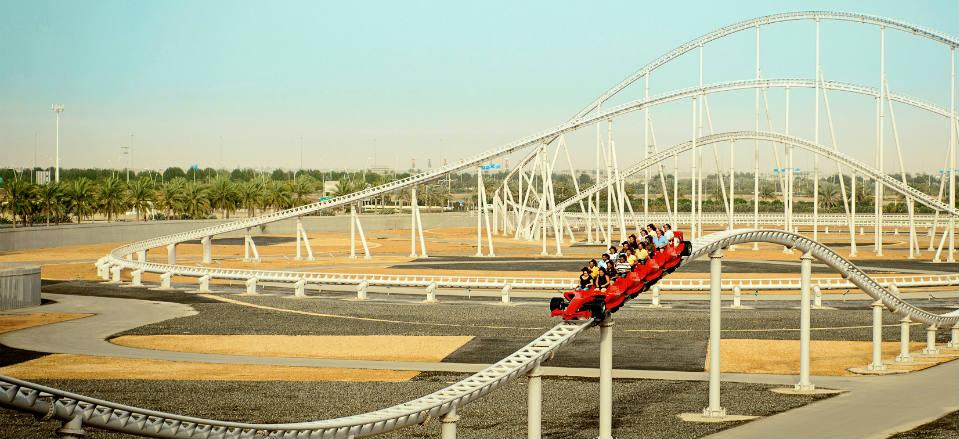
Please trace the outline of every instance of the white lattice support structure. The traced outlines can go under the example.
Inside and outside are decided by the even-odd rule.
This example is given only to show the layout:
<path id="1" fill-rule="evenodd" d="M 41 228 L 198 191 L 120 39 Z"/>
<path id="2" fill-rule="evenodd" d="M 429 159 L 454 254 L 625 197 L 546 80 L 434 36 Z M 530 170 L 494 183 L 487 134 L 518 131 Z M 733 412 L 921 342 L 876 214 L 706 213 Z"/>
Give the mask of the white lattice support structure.
<path id="1" fill-rule="evenodd" d="M 296 253 L 295 260 L 302 260 L 302 252 L 301 247 L 305 247 L 306 253 L 307 254 L 306 259 L 309 261 L 313 261 L 314 257 L 308 235 L 303 225 L 301 216 L 296 218 Z M 256 252 L 255 245 L 252 245 L 252 237 L 250 237 L 249 241 L 253 247 L 253 250 L 258 260 L 259 256 Z"/>
<path id="2" fill-rule="evenodd" d="M 350 203 L 351 228 L 350 251 L 350 259 L 356 259 L 356 247 L 355 243 L 357 234 L 359 235 L 360 240 L 364 253 L 364 259 L 370 259 L 371 257 L 363 228 L 357 212 L 356 203 Z"/>

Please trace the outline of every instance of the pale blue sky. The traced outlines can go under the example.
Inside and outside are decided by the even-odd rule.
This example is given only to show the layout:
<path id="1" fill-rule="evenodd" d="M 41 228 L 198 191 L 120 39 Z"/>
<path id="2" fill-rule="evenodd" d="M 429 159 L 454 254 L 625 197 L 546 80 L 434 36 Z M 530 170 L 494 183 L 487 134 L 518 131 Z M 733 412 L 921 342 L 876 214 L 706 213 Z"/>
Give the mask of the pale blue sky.
<path id="1" fill-rule="evenodd" d="M 61 162 L 64 167 L 120 166 L 119 146 L 128 144 L 134 132 L 134 167 L 207 166 L 297 167 L 302 135 L 305 167 L 366 167 L 375 151 L 377 165 L 408 168 L 411 156 L 420 164 L 464 157 L 560 123 L 617 81 L 679 44 L 735 21 L 777 12 L 823 9 L 862 12 L 896 19 L 959 36 L 959 1 L 936 1 L 546 2 L 371 2 L 105 1 L 0 1 L 0 151 L 0 166 L 30 166 L 34 159 L 34 134 L 39 137 L 39 166 L 50 165 L 53 153 L 53 116 L 48 109 L 53 102 L 64 103 Z M 887 72 L 892 90 L 948 107 L 948 50 L 942 45 L 887 31 Z M 828 22 L 822 25 L 824 77 L 872 86 L 878 85 L 878 29 L 860 24 Z M 765 77 L 813 77 L 813 26 L 811 21 L 774 25 L 763 31 L 762 63 Z M 945 119 L 900 107 L 895 108 L 910 169 L 937 169 L 949 135 Z M 830 94 L 841 148 L 872 162 L 874 101 L 867 97 Z M 749 78 L 753 75 L 753 33 L 744 32 L 705 48 L 706 83 Z M 752 128 L 753 92 L 715 96 L 710 102 L 716 129 Z M 689 103 L 654 109 L 657 138 L 663 146 L 689 138 Z M 653 94 L 697 83 L 696 56 L 687 56 L 653 75 Z M 624 118 L 616 135 L 623 163 L 640 158 L 641 118 Z M 812 92 L 793 91 L 791 127 L 794 134 L 811 137 Z M 569 138 L 584 166 L 591 166 L 593 130 Z M 782 92 L 770 91 L 774 125 L 780 129 L 784 122 Z M 641 88 L 626 92 L 618 103 L 641 96 Z M 222 137 L 225 152 L 221 163 L 218 138 Z"/>

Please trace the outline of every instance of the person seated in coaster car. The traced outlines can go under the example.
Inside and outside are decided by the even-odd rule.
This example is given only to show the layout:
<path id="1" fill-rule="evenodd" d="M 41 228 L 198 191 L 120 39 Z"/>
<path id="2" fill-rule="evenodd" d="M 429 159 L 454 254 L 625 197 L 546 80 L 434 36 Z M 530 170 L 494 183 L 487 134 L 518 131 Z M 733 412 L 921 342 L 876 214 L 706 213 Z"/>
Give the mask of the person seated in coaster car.
<path id="1" fill-rule="evenodd" d="M 611 280 L 608 274 L 612 272 L 595 266 L 595 260 L 580 274 L 580 283 L 582 287 L 585 275 L 589 276 L 593 281 L 589 288 L 576 290 L 564 293 L 562 297 L 552 298 L 550 304 L 551 316 L 561 316 L 566 320 L 586 319 L 591 318 L 601 321 L 609 313 L 615 312 L 628 300 L 648 289 L 664 276 L 674 270 L 691 251 L 691 244 L 683 239 L 682 232 L 674 231 L 672 242 L 667 241 L 664 231 L 655 231 L 656 235 L 664 245 L 657 249 L 653 242 L 643 242 L 637 238 L 636 250 L 630 249 L 627 241 L 622 255 L 617 258 L 616 271 L 619 275 Z M 650 225 L 650 230 L 655 230 L 655 225 Z M 591 270 L 597 271 L 594 276 Z"/>

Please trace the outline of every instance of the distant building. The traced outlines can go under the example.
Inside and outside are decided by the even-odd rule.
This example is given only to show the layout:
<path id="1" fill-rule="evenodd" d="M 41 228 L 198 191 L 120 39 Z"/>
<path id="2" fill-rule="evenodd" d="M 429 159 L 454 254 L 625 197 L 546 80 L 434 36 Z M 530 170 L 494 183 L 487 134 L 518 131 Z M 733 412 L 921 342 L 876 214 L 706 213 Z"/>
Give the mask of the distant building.
<path id="1" fill-rule="evenodd" d="M 35 172 L 35 183 L 39 185 L 45 185 L 51 182 L 51 171 L 45 170 L 39 170 Z"/>
<path id="2" fill-rule="evenodd" d="M 322 194 L 324 196 L 331 196 L 335 194 L 338 190 L 338 186 L 339 182 L 335 180 L 329 181 L 323 181 Z"/>

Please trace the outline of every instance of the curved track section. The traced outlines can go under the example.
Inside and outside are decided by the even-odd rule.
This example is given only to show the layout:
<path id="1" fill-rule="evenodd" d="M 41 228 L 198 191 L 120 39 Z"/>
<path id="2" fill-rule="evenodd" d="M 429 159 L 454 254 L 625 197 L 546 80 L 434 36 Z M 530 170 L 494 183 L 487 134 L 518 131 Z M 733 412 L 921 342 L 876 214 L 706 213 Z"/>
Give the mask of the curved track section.
<path id="1" fill-rule="evenodd" d="M 560 348 L 570 342 L 593 324 L 593 320 L 560 323 L 518 351 L 468 378 L 426 396 L 390 407 L 359 415 L 312 422 L 280 424 L 255 424 L 208 420 L 149 410 L 96 399 L 0 375 L 0 405 L 65 420 L 81 417 L 84 425 L 137 435 L 162 438 L 207 439 L 224 439 L 228 438 L 251 439 L 263 437 L 290 439 L 314 439 L 351 438 L 369 436 L 428 421 L 475 400 L 519 377 L 548 359 Z"/>
<path id="2" fill-rule="evenodd" d="M 879 181 L 885 186 L 930 208 L 959 217 L 959 210 L 940 201 L 935 198 L 901 182 L 894 177 L 881 172 L 862 162 L 852 158 L 836 150 L 793 136 L 769 132 L 743 131 L 732 131 L 705 136 L 673 146 L 620 172 L 619 178 L 611 181 L 619 181 L 648 168 L 662 161 L 693 149 L 716 143 L 740 140 L 752 140 L 765 141 L 777 144 L 785 144 L 798 147 L 852 168 Z M 556 205 L 555 212 L 562 212 L 580 200 L 607 188 L 608 178 L 582 190 L 578 195 L 571 197 Z"/>
<path id="3" fill-rule="evenodd" d="M 941 315 L 931 313 L 908 303 L 897 297 L 857 266 L 826 246 L 799 234 L 778 230 L 736 229 L 729 231 L 718 232 L 693 240 L 693 249 L 689 261 L 705 256 L 714 251 L 726 248 L 732 245 L 758 242 L 778 244 L 809 254 L 834 269 L 846 279 L 872 298 L 880 301 L 890 310 L 899 315 L 908 316 L 915 321 L 937 326 L 950 325 L 959 322 L 959 310 Z"/>
<path id="4" fill-rule="evenodd" d="M 80 417 L 85 425 L 132 434 L 161 438 L 210 439 L 271 437 L 289 439 L 347 438 L 369 436 L 420 423 L 439 416 L 479 398 L 516 378 L 552 357 L 557 350 L 571 341 L 594 324 L 594 320 L 560 323 L 518 351 L 464 380 L 421 398 L 380 410 L 353 416 L 312 422 L 281 424 L 254 424 L 208 420 L 138 408 L 87 397 L 0 375 L 0 405 L 66 421 Z M 852 283 L 896 313 L 924 323 L 942 326 L 959 322 L 959 311 L 941 315 L 931 313 L 901 300 L 856 266 L 827 247 L 801 235 L 782 231 L 741 229 L 711 234 L 692 241 L 692 252 L 683 264 L 732 245 L 756 242 L 774 243 L 807 252 L 836 270 Z"/>

